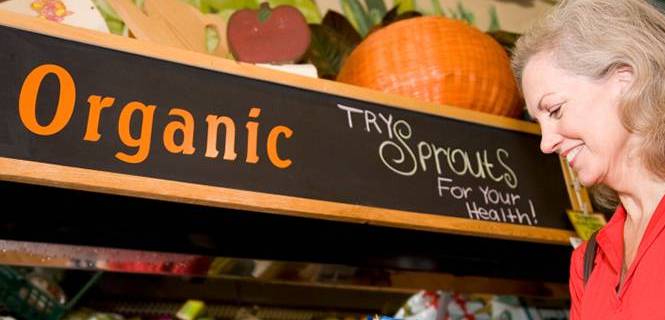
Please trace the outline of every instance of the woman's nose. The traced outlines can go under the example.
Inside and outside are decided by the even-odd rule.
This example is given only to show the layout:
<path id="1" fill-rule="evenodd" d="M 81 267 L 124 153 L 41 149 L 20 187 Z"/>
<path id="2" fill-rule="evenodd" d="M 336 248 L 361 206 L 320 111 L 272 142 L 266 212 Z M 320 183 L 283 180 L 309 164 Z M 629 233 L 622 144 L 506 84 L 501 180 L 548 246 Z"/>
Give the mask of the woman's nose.
<path id="1" fill-rule="evenodd" d="M 542 134 L 540 146 L 542 152 L 547 154 L 555 152 L 559 149 L 562 139 L 562 137 L 558 134 L 544 130 L 542 130 Z"/>

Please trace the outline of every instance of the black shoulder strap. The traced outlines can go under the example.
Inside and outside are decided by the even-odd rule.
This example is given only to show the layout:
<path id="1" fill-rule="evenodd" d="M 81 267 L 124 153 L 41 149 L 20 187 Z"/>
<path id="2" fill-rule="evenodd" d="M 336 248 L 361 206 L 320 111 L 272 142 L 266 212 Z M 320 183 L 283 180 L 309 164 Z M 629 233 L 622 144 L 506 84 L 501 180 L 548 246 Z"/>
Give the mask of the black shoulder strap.
<path id="1" fill-rule="evenodd" d="M 596 256 L 597 248 L 596 236 L 599 231 L 595 231 L 591 236 L 588 241 L 584 256 L 584 264 L 583 279 L 585 286 L 590 276 L 594 266 L 595 256 Z"/>

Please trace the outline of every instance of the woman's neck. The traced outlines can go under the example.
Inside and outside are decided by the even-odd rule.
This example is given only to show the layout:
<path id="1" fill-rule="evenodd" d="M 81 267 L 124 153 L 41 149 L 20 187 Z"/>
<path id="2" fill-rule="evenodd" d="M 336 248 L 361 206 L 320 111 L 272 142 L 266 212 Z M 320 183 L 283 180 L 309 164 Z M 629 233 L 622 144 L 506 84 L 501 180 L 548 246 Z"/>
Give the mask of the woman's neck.
<path id="1" fill-rule="evenodd" d="M 646 226 L 656 208 L 665 194 L 665 182 L 651 174 L 644 172 L 635 172 L 628 183 L 624 183 L 622 187 L 614 189 L 618 192 L 619 198 L 627 214 L 627 222 L 636 226 Z"/>

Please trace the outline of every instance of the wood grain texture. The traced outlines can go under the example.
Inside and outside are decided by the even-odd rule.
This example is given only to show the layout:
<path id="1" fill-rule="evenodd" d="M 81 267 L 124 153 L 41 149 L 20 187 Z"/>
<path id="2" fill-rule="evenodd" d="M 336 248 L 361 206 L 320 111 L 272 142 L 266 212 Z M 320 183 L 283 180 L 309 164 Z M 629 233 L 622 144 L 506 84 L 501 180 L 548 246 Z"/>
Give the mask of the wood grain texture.
<path id="1" fill-rule="evenodd" d="M 565 158 L 560 156 L 559 158 L 560 160 L 562 171 L 565 181 L 572 209 L 578 211 L 593 212 L 593 208 L 591 202 L 588 190 L 580 184 L 577 185 L 578 191 L 575 190 L 575 184 L 572 170 L 567 162 Z M 579 195 L 576 193 L 579 192 Z"/>
<path id="2" fill-rule="evenodd" d="M 219 38 L 219 44 L 212 53 L 218 56 L 225 57 L 228 53 L 226 42 L 226 22 L 217 14 L 203 14 L 193 7 L 178 0 L 144 0 L 145 15 L 131 0 L 109 0 L 109 4 L 117 11 L 137 39 L 194 51 L 201 53 L 209 53 L 206 44 L 206 27 L 211 27 L 215 29 Z"/>
<path id="3" fill-rule="evenodd" d="M 404 211 L 309 199 L 216 187 L 143 177 L 62 166 L 29 161 L 0 158 L 0 179 L 10 181 L 28 183 L 74 189 L 194 204 L 200 205 L 323 219 L 388 226 L 429 231 L 504 239 L 533 241 L 542 243 L 567 244 L 572 232 L 565 230 L 489 222 Z"/>

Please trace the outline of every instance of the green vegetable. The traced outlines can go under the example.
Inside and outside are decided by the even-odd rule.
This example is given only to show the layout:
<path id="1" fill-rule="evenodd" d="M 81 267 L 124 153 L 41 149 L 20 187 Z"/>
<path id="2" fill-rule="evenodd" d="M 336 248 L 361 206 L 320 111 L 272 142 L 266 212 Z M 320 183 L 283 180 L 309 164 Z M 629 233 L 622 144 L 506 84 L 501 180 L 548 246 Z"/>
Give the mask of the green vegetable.
<path id="1" fill-rule="evenodd" d="M 340 0 L 341 7 L 345 15 L 349 20 L 354 27 L 363 37 L 367 35 L 372 26 L 370 18 L 358 0 Z"/>

